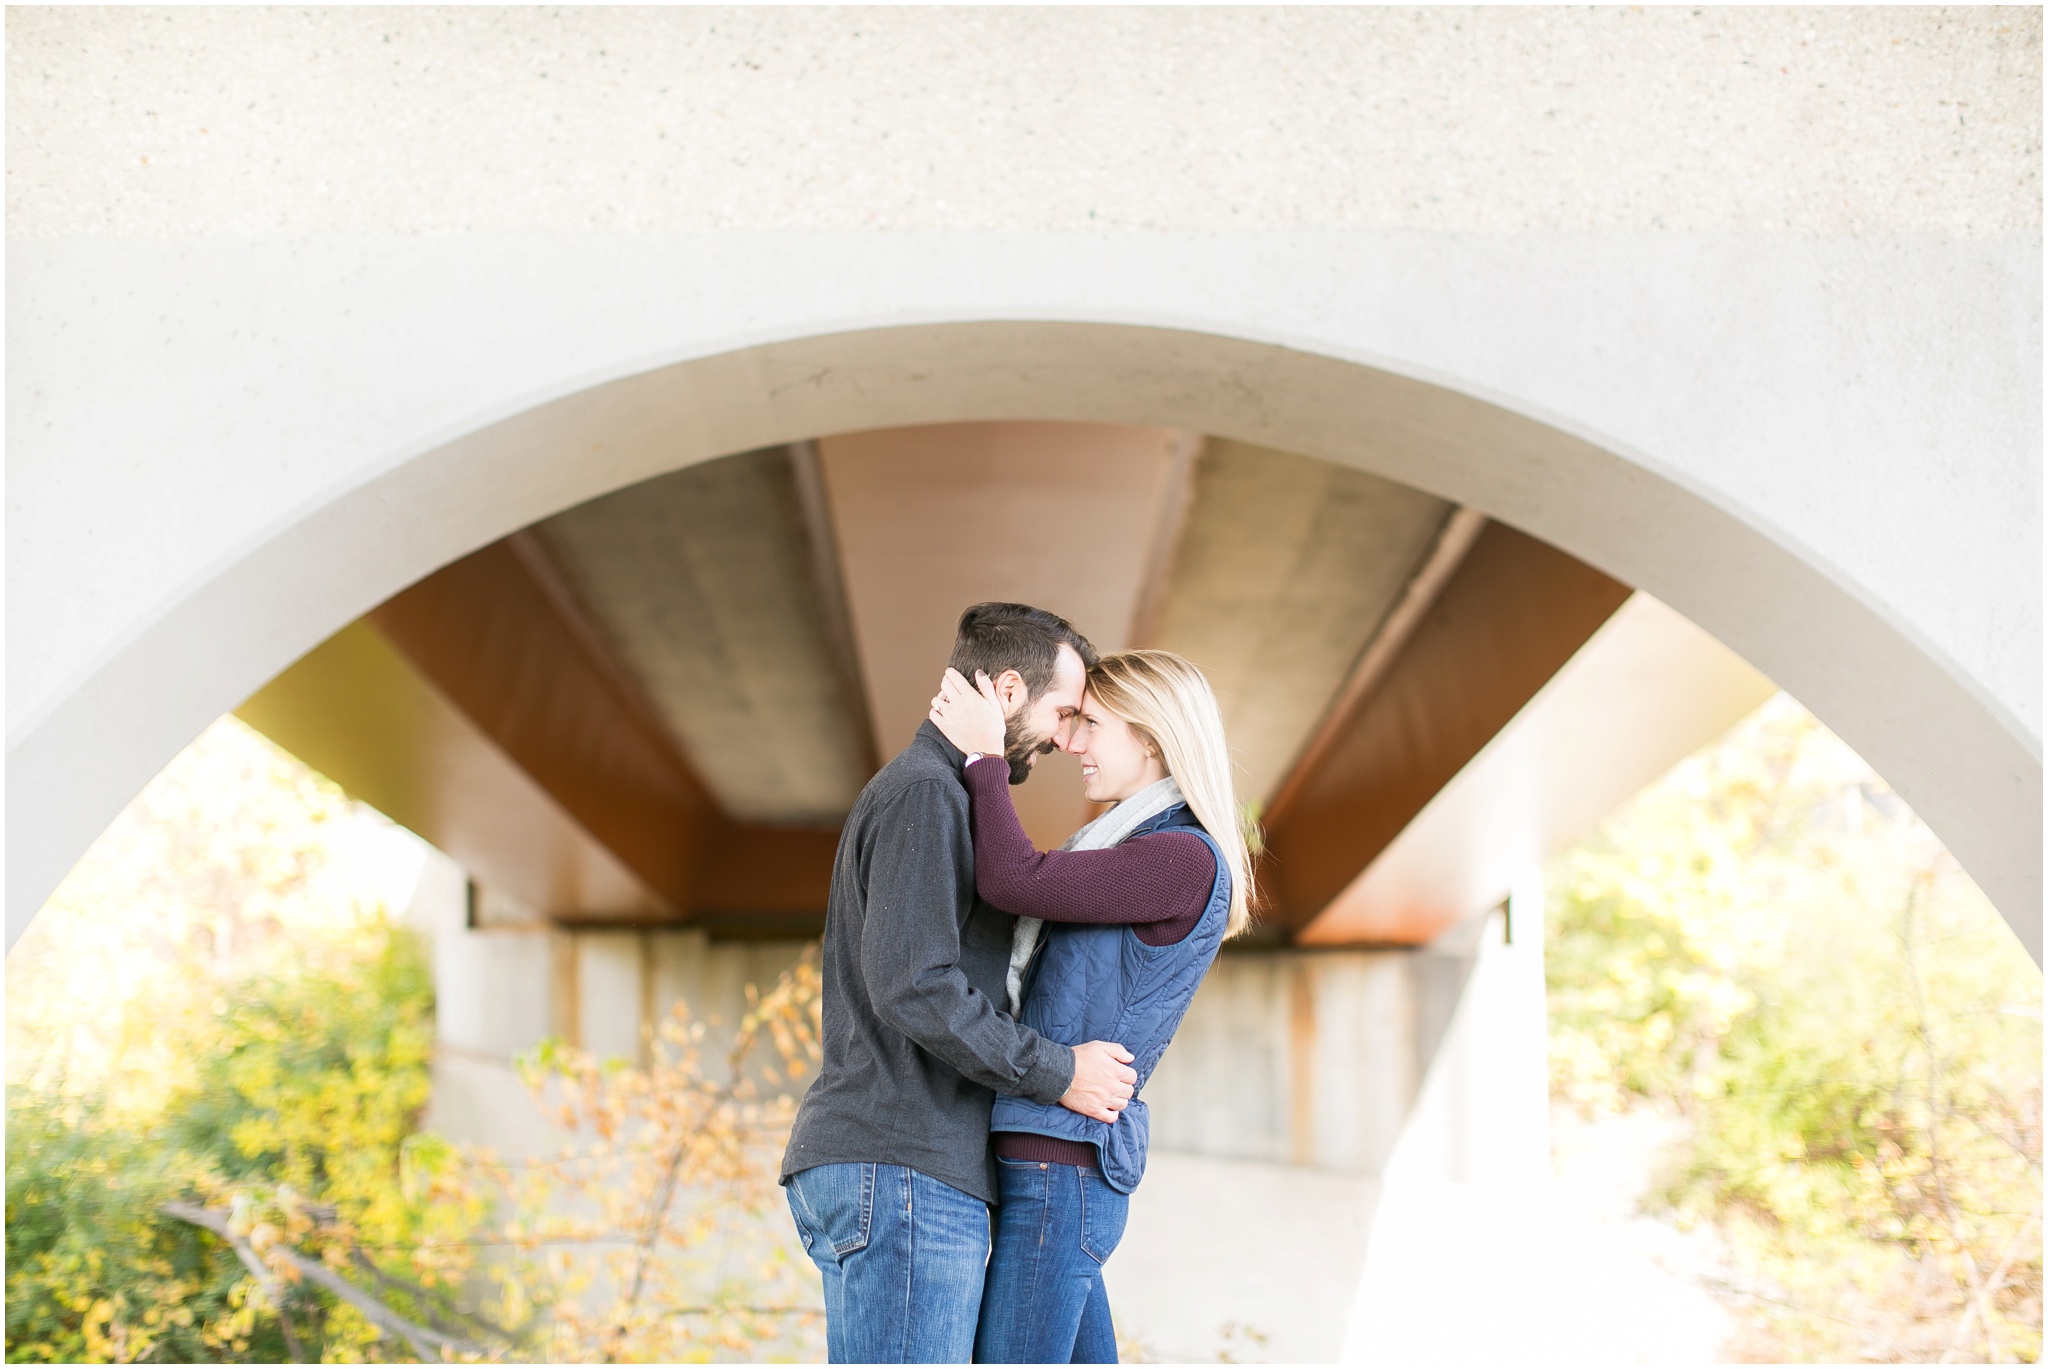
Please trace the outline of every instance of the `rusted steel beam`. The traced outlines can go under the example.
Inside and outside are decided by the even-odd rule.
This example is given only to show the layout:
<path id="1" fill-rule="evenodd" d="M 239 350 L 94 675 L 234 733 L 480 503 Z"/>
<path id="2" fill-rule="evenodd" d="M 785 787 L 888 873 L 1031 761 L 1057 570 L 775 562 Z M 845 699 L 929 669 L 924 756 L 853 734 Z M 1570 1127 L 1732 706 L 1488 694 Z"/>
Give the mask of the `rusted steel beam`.
<path id="1" fill-rule="evenodd" d="M 239 707 L 237 715 L 352 794 L 451 854 L 483 885 L 558 923 L 595 927 L 698 925 L 718 937 L 814 936 L 821 928 L 838 832 L 733 823 L 718 815 L 708 818 L 684 911 L 630 868 L 470 716 L 437 687 L 370 622 L 361 620 L 313 651 Z"/>
<path id="2" fill-rule="evenodd" d="M 1447 514 L 1428 551 L 1336 690 L 1314 732 L 1309 736 L 1266 808 L 1269 821 L 1285 813 L 1306 783 L 1319 773 L 1326 757 L 1355 724 L 1359 708 L 1397 660 L 1426 613 L 1490 521 L 1475 510 L 1459 507 Z"/>
<path id="3" fill-rule="evenodd" d="M 1630 588 L 1545 543 L 1500 524 L 1488 523 L 1471 535 L 1431 595 L 1406 597 L 1388 623 L 1404 635 L 1388 649 L 1370 643 L 1328 718 L 1264 816 L 1264 852 L 1258 869 L 1266 901 L 1262 919 L 1276 934 L 1291 935 L 1320 913 L 1509 721 L 1627 598 Z M 1431 556 L 1420 578 L 1445 557 Z"/>
<path id="4" fill-rule="evenodd" d="M 717 805 L 641 700 L 631 691 L 594 630 L 547 572 L 536 548 L 508 539 L 488 546 L 420 581 L 373 611 L 369 619 L 414 668 L 585 829 L 679 913 L 688 913 L 699 854 L 718 817 Z"/>
<path id="5" fill-rule="evenodd" d="M 1333 946 L 1428 938 L 1510 898 L 1513 887 L 1531 867 L 1590 831 L 1604 815 L 1682 758 L 1721 734 L 1773 694 L 1776 686 L 1723 645 L 1652 597 L 1637 592 L 1620 608 L 1490 743 L 1456 775 L 1344 891 L 1294 937 L 1297 944 Z"/>
<path id="6" fill-rule="evenodd" d="M 765 928 L 821 930 L 840 830 L 730 824 L 721 829 L 705 858 L 694 891 L 694 921 L 726 927 L 757 923 Z"/>
<path id="7" fill-rule="evenodd" d="M 726 815 L 554 568 L 539 541 L 519 533 L 446 567 L 372 612 L 371 621 L 415 669 L 685 922 L 702 910 L 725 926 L 757 915 L 780 934 L 821 925 L 837 832 L 734 823 Z"/>
<path id="8" fill-rule="evenodd" d="M 538 915 L 601 915 L 640 922 L 674 920 L 677 912 L 567 813 L 542 786 L 414 668 L 372 624 L 359 620 L 317 647 L 261 689 L 236 711 L 239 717 L 345 790 L 455 857 L 487 890 L 505 895 Z"/>

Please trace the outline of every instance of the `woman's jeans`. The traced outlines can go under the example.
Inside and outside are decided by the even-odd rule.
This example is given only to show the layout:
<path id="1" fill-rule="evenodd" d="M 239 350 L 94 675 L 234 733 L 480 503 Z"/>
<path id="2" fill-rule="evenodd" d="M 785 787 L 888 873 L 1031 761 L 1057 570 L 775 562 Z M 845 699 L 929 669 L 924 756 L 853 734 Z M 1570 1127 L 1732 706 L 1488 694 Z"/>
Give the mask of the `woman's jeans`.
<path id="1" fill-rule="evenodd" d="M 829 1360 L 834 1363 L 966 1363 L 973 1347 L 989 1246 L 989 1208 L 980 1200 L 908 1167 L 877 1163 L 846 1163 L 813 1167 L 789 1177 L 787 1198 L 801 1238 L 823 1278 Z"/>
<path id="2" fill-rule="evenodd" d="M 975 1360 L 988 1363 L 1116 1363 L 1115 1337 L 1101 1267 L 1116 1247 L 1126 1224 L 1129 1198 L 1108 1185 L 1095 1168 L 998 1158 L 1000 1203 L 975 1344 Z"/>

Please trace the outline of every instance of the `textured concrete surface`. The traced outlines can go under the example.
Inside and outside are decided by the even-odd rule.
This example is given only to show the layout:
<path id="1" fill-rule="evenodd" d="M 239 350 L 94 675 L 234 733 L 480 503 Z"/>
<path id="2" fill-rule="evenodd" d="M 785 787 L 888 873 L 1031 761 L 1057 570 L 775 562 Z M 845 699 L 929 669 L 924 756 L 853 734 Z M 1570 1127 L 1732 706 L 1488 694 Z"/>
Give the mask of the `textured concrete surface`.
<path id="1" fill-rule="evenodd" d="M 1308 226 L 1493 233 L 1561 230 L 1993 235 L 2040 224 L 2039 9 L 1332 8 L 792 9 L 11 9 L 7 17 L 9 235 L 181 236 L 326 233 L 695 232 L 752 229 L 1216 230 Z"/>
<path id="2" fill-rule="evenodd" d="M 1464 984 L 1461 975 L 1438 973 L 1446 958 L 1433 952 L 1343 950 L 1312 953 L 1249 951 L 1225 953 L 1211 968 L 1169 1050 L 1145 1090 L 1156 1145 L 1192 1154 L 1318 1167 L 1336 1173 L 1376 1176 L 1390 1155 L 1436 1041 L 1429 1024 L 1446 1020 Z"/>
<path id="3" fill-rule="evenodd" d="M 771 334 L 930 319 L 1066 317 L 1180 323 L 1377 360 L 1555 419 L 1757 523 L 1899 618 L 2040 735 L 2040 252 L 2038 235 L 1992 242 L 1570 235 L 1463 239 L 1314 232 L 1210 236 L 742 235 L 722 239 L 540 238 L 15 243 L 8 254 L 8 412 L 9 738 L 166 605 L 311 509 L 438 443 L 586 383 Z M 582 454 L 560 497 L 571 503 L 602 493 L 626 434 L 608 434 Z M 1243 375 L 1220 397 L 1264 428 L 1281 427 L 1267 375 Z M 903 378 L 864 395 L 866 413 L 914 415 Z M 1046 416 L 1108 416 L 1099 397 L 1077 392 Z M 826 391 L 822 375 L 778 394 L 783 403 Z M 708 409 L 670 419 L 696 434 L 715 426 Z M 470 546 L 558 510 L 542 505 Z M 1585 555 L 1555 527 L 1524 526 Z M 1697 607 L 1639 580 L 1691 617 Z"/>
<path id="4" fill-rule="evenodd" d="M 615 487 L 711 456 L 853 428 L 991 418 L 1060 418 L 1179 426 L 1334 460 L 1484 509 L 1657 595 L 1784 685 L 1883 771 L 2001 903 L 2039 915 L 2040 565 L 2039 19 L 2037 11 L 1316 11 L 806 12 L 14 11 L 9 14 L 8 588 L 11 919 L 24 917 L 122 802 L 205 724 L 363 609 L 462 552 Z M 926 352 L 844 340 L 848 330 L 994 320 L 1010 337 L 955 335 Z M 680 99 L 686 128 L 611 122 L 641 98 Z M 1106 327 L 1094 340 L 1030 341 L 1063 320 Z M 732 352 L 644 390 L 624 378 Z M 689 143 L 673 164 L 643 157 L 644 141 Z"/>
<path id="5" fill-rule="evenodd" d="M 1239 772 L 1240 802 L 1263 802 L 1286 772 L 1355 661 L 1425 554 L 1450 506 L 1419 491 L 1324 462 L 1219 439 L 1206 442 L 1197 465 L 1193 495 L 1154 644 L 1199 662 L 1217 692 Z"/>
<path id="6" fill-rule="evenodd" d="M 861 719 L 826 640 L 809 545 L 784 449 L 774 448 L 700 464 L 641 483 L 546 519 L 538 529 L 577 597 L 728 813 L 749 821 L 837 822 L 866 778 Z M 1220 439 L 1207 443 L 1192 473 L 1190 512 L 1165 576 L 1164 608 L 1151 642 L 1197 661 L 1218 691 L 1245 802 L 1261 801 L 1283 775 L 1438 530 L 1450 506 L 1417 490 L 1325 462 Z M 839 537 L 865 558 L 877 542 L 890 549 L 895 580 L 870 588 L 871 568 L 853 577 L 868 611 L 851 625 L 885 699 L 886 734 L 875 739 L 886 758 L 919 723 L 958 608 L 968 595 L 1019 596 L 1082 616 L 1111 616 L 1082 624 L 1106 650 L 1122 642 L 1127 593 L 1152 509 L 1152 466 L 1110 480 L 1119 452 L 1091 425 L 1045 429 L 1051 449 L 1070 431 L 1077 450 L 1037 460 L 983 449 L 972 428 L 938 455 L 943 479 L 921 468 L 911 474 L 926 496 L 913 501 L 892 484 L 877 500 L 866 477 L 836 459 Z M 1041 571 L 1039 583 L 962 580 L 987 516 L 1013 520 L 1018 540 L 1008 567 Z M 1055 788 L 1065 796 L 1046 817 L 1048 845 L 1080 821 L 1075 775 L 1061 774 L 1018 794 L 1024 804 Z M 919 650 L 893 632 L 908 603 L 927 592 L 938 596 Z M 902 519 L 959 530 L 964 542 L 940 553 L 903 534 Z M 1156 455 L 1162 434 L 1135 428 L 1127 436 L 1142 465 Z M 879 438 L 827 439 L 827 451 Z"/>
<path id="7" fill-rule="evenodd" d="M 835 822 L 844 815 L 867 776 L 855 702 L 846 697 L 845 674 L 830 655 L 805 531 L 785 450 L 773 449 L 691 467 L 561 513 L 541 528 L 583 601 L 727 812 L 745 821 Z"/>
<path id="8" fill-rule="evenodd" d="M 2008 244 L 1374 242 L 1327 238 L 1121 244 L 887 240 L 733 243 L 700 257 L 622 244 L 50 244 L 10 252 L 10 779 L 39 797 L 12 810 L 11 906 L 33 907 L 114 810 L 193 734 L 327 634 L 445 561 L 567 506 L 692 461 L 816 433 L 1003 414 L 1181 425 L 1349 463 L 1499 516 L 1652 593 L 1734 648 L 1816 712 L 1885 774 L 2011 916 L 2038 916 L 2039 390 L 2036 251 Z M 850 317 L 1041 316 L 1170 318 L 1201 298 L 1211 332 L 1023 322 L 839 333 Z M 709 356 L 649 371 L 648 348 L 686 324 Z M 735 325 L 767 318 L 793 340 L 727 354 Z M 1435 388 L 1345 357 L 1423 357 L 1402 366 L 1458 381 Z M 1229 337 L 1272 329 L 1297 340 L 1285 350 Z"/>

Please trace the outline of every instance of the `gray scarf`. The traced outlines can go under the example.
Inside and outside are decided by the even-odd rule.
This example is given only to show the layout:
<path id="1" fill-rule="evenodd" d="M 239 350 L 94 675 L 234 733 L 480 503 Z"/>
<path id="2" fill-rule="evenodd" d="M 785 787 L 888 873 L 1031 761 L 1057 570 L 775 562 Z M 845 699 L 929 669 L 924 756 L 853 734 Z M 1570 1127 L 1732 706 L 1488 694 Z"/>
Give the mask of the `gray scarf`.
<path id="1" fill-rule="evenodd" d="M 1060 850 L 1097 850 L 1117 845 L 1145 822 L 1185 801 L 1174 779 L 1170 775 L 1138 792 L 1078 829 L 1061 845 Z M 1021 1013 L 1022 979 L 1040 935 L 1044 920 L 1021 915 L 1016 922 L 1006 981 L 1008 1010 L 1014 1018 Z"/>

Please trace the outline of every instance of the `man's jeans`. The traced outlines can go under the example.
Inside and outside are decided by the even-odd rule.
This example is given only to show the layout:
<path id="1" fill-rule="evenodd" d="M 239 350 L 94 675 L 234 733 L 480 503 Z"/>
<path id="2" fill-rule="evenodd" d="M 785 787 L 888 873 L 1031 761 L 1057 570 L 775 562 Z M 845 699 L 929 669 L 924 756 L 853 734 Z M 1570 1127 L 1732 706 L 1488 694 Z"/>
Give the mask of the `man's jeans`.
<path id="1" fill-rule="evenodd" d="M 814 1167 L 791 1176 L 786 1187 L 791 1212 L 807 1250 L 823 1277 L 829 1361 L 836 1363 L 967 1363 L 973 1348 L 989 1246 L 989 1209 L 982 1201 L 908 1167 L 878 1163 L 844 1163 Z"/>
<path id="2" fill-rule="evenodd" d="M 976 1361 L 987 1363 L 1116 1363 L 1115 1337 L 1101 1267 L 1122 1238 L 1128 1212 L 1129 1197 L 1110 1187 L 1095 1168 L 998 1158 L 1000 1204 L 976 1343 Z"/>

